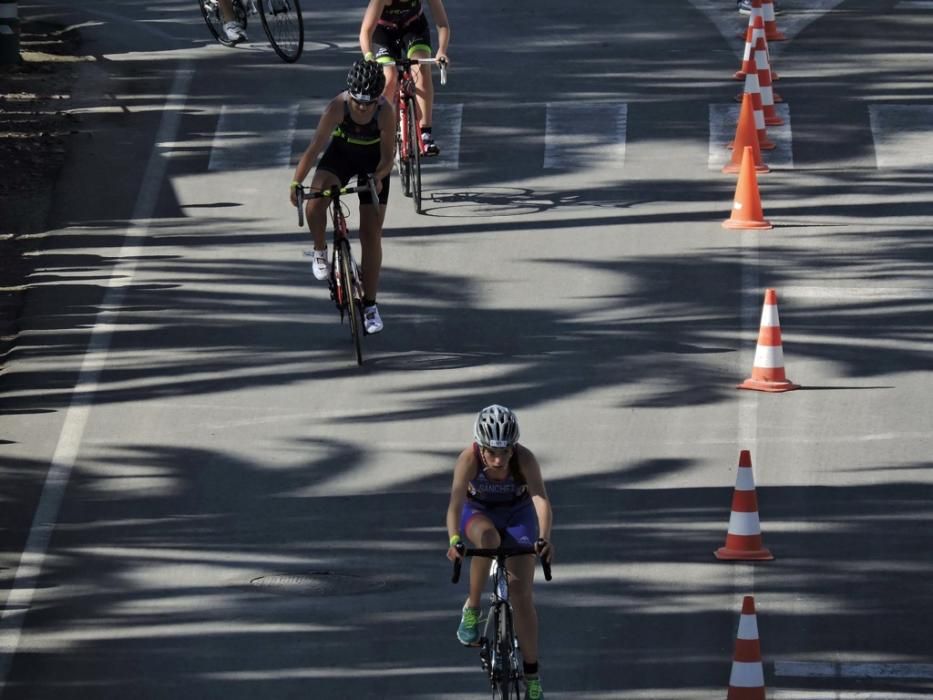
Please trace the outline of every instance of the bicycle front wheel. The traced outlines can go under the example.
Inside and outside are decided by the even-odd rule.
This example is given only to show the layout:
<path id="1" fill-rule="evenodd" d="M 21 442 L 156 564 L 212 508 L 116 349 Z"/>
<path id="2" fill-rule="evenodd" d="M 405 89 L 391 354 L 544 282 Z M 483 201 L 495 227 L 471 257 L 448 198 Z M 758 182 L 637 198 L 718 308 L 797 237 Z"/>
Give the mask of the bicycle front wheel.
<path id="1" fill-rule="evenodd" d="M 353 292 L 353 272 L 350 254 L 350 243 L 345 237 L 338 241 L 340 272 L 340 281 L 343 298 L 347 304 L 350 328 L 358 365 L 362 365 L 361 337 L 362 317 L 359 302 Z"/>
<path id="2" fill-rule="evenodd" d="M 262 26 L 269 41 L 275 51 L 283 61 L 290 63 L 297 61 L 303 51 L 304 29 L 299 0 L 256 0 L 259 10 Z"/>
<path id="3" fill-rule="evenodd" d="M 421 165 L 421 152 L 419 138 L 420 127 L 418 123 L 415 100 L 409 97 L 409 118 L 408 123 L 411 173 L 410 171 L 410 188 L 416 213 L 421 214 L 422 210 Z"/>
<path id="4" fill-rule="evenodd" d="M 226 46 L 230 46 L 234 44 L 227 37 L 223 27 L 224 22 L 220 10 L 218 0 L 199 0 L 199 6 L 204 20 L 209 30 L 215 39 L 220 43 Z M 233 5 L 234 13 L 238 22 L 240 22 L 245 30 L 247 23 L 247 15 L 243 6 L 239 0 L 234 0 Z"/>

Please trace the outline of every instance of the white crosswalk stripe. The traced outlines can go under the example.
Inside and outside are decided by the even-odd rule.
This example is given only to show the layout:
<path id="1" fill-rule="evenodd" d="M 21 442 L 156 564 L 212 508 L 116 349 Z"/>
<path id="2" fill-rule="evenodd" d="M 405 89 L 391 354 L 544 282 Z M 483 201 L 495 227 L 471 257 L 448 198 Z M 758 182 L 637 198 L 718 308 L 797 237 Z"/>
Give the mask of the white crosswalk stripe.
<path id="1" fill-rule="evenodd" d="M 710 133 L 709 138 L 709 169 L 719 171 L 731 158 L 731 151 L 725 146 L 734 140 L 740 106 L 737 102 L 730 104 L 709 104 Z M 792 148 L 790 109 L 786 102 L 775 106 L 777 114 L 785 121 L 782 126 L 767 126 L 767 135 L 777 148 L 762 153 L 763 160 L 770 168 L 789 169 L 794 168 Z"/>
<path id="2" fill-rule="evenodd" d="M 933 164 L 929 154 L 933 151 L 933 106 L 925 105 L 911 105 L 882 104 L 868 106 L 872 134 L 874 141 L 877 167 L 882 169 L 891 168 L 932 168 Z"/>
<path id="3" fill-rule="evenodd" d="M 546 115 L 544 160 L 543 167 L 548 170 L 583 166 L 592 166 L 599 163 L 619 169 L 624 165 L 628 109 L 627 103 L 548 103 Z"/>
<path id="4" fill-rule="evenodd" d="M 297 119 L 300 105 L 296 104 L 279 108 L 223 105 L 214 134 L 208 167 L 209 171 L 227 171 L 246 168 L 251 170 L 268 168 L 287 167 L 290 163 Z"/>

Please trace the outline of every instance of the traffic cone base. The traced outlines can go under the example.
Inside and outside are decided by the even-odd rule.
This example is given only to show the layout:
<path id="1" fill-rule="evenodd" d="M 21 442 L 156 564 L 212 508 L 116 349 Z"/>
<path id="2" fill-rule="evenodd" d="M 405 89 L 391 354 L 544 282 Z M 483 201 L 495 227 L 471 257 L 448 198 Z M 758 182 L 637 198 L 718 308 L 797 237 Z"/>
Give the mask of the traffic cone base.
<path id="1" fill-rule="evenodd" d="M 735 386 L 736 388 L 768 392 L 777 393 L 795 390 L 802 387 L 787 380 L 781 381 L 767 381 L 750 378 Z"/>

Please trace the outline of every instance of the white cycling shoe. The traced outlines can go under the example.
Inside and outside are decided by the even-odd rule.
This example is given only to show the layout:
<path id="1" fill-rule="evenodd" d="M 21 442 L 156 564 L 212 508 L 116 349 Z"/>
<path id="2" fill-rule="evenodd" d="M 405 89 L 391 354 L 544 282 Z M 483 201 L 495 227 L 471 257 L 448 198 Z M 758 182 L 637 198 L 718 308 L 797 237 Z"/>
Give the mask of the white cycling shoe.
<path id="1" fill-rule="evenodd" d="M 329 265 L 327 255 L 327 248 L 320 251 L 316 250 L 304 251 L 304 256 L 312 258 L 311 266 L 314 277 L 321 281 L 329 279 Z"/>
<path id="2" fill-rule="evenodd" d="M 373 303 L 373 305 L 364 307 L 363 314 L 364 329 L 367 334 L 373 334 L 383 331 L 384 325 L 380 316 L 377 305 Z"/>
<path id="3" fill-rule="evenodd" d="M 224 23 L 223 30 L 227 40 L 234 44 L 247 40 L 247 36 L 244 28 L 238 21 L 229 21 Z"/>

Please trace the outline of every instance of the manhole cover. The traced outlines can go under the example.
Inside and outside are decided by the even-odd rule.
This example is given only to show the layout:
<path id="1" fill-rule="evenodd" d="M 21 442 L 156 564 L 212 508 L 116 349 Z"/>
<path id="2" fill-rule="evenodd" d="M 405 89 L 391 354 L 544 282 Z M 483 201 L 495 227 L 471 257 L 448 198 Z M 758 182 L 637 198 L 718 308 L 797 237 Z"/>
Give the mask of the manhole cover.
<path id="1" fill-rule="evenodd" d="M 387 582 L 373 577 L 325 571 L 299 574 L 275 574 L 252 579 L 250 583 L 256 587 L 270 592 L 299 595 L 350 595 L 375 591 L 385 588 Z"/>

